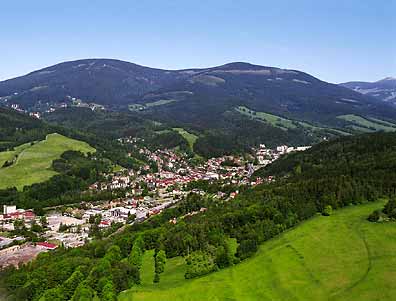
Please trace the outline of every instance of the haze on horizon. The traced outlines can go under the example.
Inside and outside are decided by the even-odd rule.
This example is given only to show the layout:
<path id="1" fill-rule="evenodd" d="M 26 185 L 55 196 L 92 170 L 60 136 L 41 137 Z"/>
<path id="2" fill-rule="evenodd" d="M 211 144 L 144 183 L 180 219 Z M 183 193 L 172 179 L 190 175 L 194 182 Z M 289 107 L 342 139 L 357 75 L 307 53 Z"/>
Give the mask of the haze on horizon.
<path id="1" fill-rule="evenodd" d="M 47 0 L 37 1 L 20 0 L 1 4 L 0 13 L 0 63 L 0 80 L 16 77 L 60 62 L 88 58 L 110 58 L 123 60 L 155 68 L 174 69 L 209 67 L 236 61 L 243 61 L 255 64 L 300 70 L 311 74 L 323 80 L 336 83 L 348 81 L 376 81 L 385 77 L 396 76 L 396 23 L 393 13 L 396 8 L 396 0 L 373 1 L 321 1 L 305 0 L 297 1 L 248 1 L 233 3 L 224 0 L 214 1 L 208 0 L 189 2 L 179 0 L 171 1 L 96 1 L 95 4 L 73 0 L 65 3 Z"/>

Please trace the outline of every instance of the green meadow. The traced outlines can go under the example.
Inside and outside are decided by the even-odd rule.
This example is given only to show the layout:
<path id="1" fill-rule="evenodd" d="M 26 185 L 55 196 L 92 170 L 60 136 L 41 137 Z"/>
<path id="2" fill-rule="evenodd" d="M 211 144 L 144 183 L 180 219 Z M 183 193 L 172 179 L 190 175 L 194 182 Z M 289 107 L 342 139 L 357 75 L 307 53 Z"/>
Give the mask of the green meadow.
<path id="1" fill-rule="evenodd" d="M 280 116 L 264 112 L 255 111 L 243 106 L 238 106 L 235 110 L 241 114 L 247 116 L 252 119 L 267 123 L 273 126 L 284 130 L 293 129 L 297 128 L 297 126 L 307 129 L 311 131 L 326 131 L 334 133 L 341 135 L 349 135 L 349 133 L 343 131 L 338 129 L 321 127 L 315 126 L 306 122 L 299 121 L 290 119 L 284 118 Z"/>
<path id="2" fill-rule="evenodd" d="M 203 277 L 191 280 L 184 280 L 184 262 L 182 258 L 168 259 L 160 284 L 152 284 L 154 266 L 151 253 L 147 251 L 142 269 L 142 284 L 120 294 L 119 301 L 145 301 L 158 300 L 164 301 L 211 300 L 341 300 L 395 300 L 396 290 L 396 223 L 370 223 L 365 219 L 373 210 L 383 207 L 384 202 L 376 202 L 347 208 L 336 211 L 330 217 L 317 216 L 284 233 L 278 237 L 263 244 L 255 256 L 237 265 Z"/>
<path id="3" fill-rule="evenodd" d="M 182 128 L 173 128 L 173 130 L 179 133 L 188 143 L 191 150 L 193 150 L 193 147 L 195 143 L 198 138 L 199 137 L 191 133 Z"/>
<path id="4" fill-rule="evenodd" d="M 264 112 L 261 112 L 255 111 L 243 106 L 241 106 L 236 108 L 236 110 L 240 113 L 249 117 L 255 119 L 268 123 L 276 127 L 278 127 L 284 130 L 291 129 L 293 129 L 297 127 L 297 123 L 289 119 L 288 119 L 275 115 Z M 305 123 L 301 124 L 307 125 L 309 125 Z"/>
<path id="5" fill-rule="evenodd" d="M 14 150 L 10 151 L 6 151 L 0 152 L 0 167 L 2 167 L 6 161 L 10 161 L 11 160 L 17 156 L 25 149 L 31 146 L 30 142 L 25 144 L 23 144 L 14 148 Z"/>
<path id="6" fill-rule="evenodd" d="M 338 118 L 347 121 L 354 124 L 355 125 L 350 126 L 350 127 L 363 132 L 386 131 L 396 131 L 396 124 L 395 124 L 377 119 L 373 118 L 369 119 L 370 118 L 363 118 L 363 117 L 351 114 L 347 114 L 349 115 L 341 115 L 336 117 Z"/>
<path id="7" fill-rule="evenodd" d="M 22 189 L 25 185 L 29 185 L 45 181 L 57 173 L 51 169 L 53 160 L 58 159 L 64 151 L 71 150 L 80 151 L 86 153 L 95 151 L 96 150 L 84 142 L 68 138 L 59 134 L 54 133 L 47 135 L 46 139 L 35 143 L 31 145 L 30 143 L 17 147 L 11 152 L 0 152 L 0 163 L 3 162 L 2 166 L 6 160 L 12 159 L 13 157 L 17 155 L 16 161 L 13 165 L 4 168 L 0 168 L 0 190 L 9 187 L 17 187 L 17 189 Z"/>
<path id="8" fill-rule="evenodd" d="M 143 104 L 132 104 L 128 106 L 129 110 L 132 111 L 142 111 L 149 108 L 158 106 L 165 105 L 171 103 L 179 101 L 175 99 L 163 99 L 161 100 L 160 100 Z"/>

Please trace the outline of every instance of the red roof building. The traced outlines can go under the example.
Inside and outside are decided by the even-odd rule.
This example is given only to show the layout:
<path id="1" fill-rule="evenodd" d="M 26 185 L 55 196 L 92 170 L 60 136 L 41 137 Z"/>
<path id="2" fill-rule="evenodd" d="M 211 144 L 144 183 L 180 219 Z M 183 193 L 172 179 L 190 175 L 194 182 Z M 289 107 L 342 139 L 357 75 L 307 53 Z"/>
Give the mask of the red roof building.
<path id="1" fill-rule="evenodd" d="M 54 244 L 46 242 L 38 242 L 36 245 L 49 250 L 53 250 L 57 248 L 58 246 Z"/>

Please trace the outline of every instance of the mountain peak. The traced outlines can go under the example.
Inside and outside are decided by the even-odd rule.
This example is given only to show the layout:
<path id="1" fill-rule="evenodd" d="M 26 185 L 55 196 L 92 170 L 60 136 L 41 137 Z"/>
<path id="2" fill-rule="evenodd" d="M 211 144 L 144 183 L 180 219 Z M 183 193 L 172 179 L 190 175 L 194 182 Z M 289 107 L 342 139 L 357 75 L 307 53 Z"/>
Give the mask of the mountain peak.
<path id="1" fill-rule="evenodd" d="M 378 81 L 378 82 L 391 81 L 396 81 L 396 77 L 387 77 L 383 79 Z"/>
<path id="2" fill-rule="evenodd" d="M 259 69 L 270 68 L 268 67 L 263 66 L 259 65 L 255 65 L 247 62 L 232 62 L 220 66 L 216 68 L 227 69 L 233 69 L 244 70 Z"/>

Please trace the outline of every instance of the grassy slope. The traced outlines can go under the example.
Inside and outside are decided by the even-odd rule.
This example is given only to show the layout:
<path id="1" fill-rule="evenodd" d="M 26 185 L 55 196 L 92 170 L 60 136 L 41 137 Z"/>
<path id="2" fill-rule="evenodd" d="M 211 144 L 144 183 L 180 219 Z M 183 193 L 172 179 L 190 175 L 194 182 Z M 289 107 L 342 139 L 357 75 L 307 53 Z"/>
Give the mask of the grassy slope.
<path id="1" fill-rule="evenodd" d="M 158 289 L 168 289 L 172 287 L 176 287 L 183 284 L 185 281 L 184 275 L 186 271 L 186 266 L 184 257 L 178 257 L 167 259 L 165 270 L 163 274 L 161 274 L 161 279 L 160 283 L 155 284 L 153 283 L 154 275 L 154 250 L 150 250 L 145 252 L 143 258 L 141 272 L 141 285 L 137 289 L 140 291 L 154 291 Z M 229 242 L 231 252 L 236 253 L 237 245 L 236 239 L 230 239 Z"/>
<path id="2" fill-rule="evenodd" d="M 25 148 L 20 153 L 16 163 L 9 167 L 0 169 L 0 189 L 14 186 L 19 189 L 23 189 L 23 186 L 45 181 L 57 173 L 51 169 L 52 161 L 60 157 L 62 153 L 68 150 L 76 150 L 84 152 L 95 152 L 94 148 L 90 147 L 87 143 L 72 139 L 66 137 L 58 134 L 49 134 L 46 139 Z"/>
<path id="3" fill-rule="evenodd" d="M 279 237 L 263 244 L 256 256 L 238 265 L 195 280 L 183 280 L 180 272 L 175 276 L 162 275 L 160 286 L 142 285 L 137 292 L 128 291 L 120 295 L 119 301 L 134 300 L 134 301 L 149 300 L 255 300 L 393 300 L 396 293 L 396 223 L 373 224 L 366 221 L 366 217 L 374 210 L 383 206 L 382 201 L 359 206 L 355 206 L 340 210 L 329 217 L 318 216 L 285 233 Z"/>
<path id="4" fill-rule="evenodd" d="M 140 111 L 148 108 L 153 107 L 159 106 L 175 102 L 179 101 L 178 100 L 172 99 L 162 99 L 164 100 L 160 100 L 143 104 L 132 104 L 128 106 L 130 111 Z"/>
<path id="5" fill-rule="evenodd" d="M 302 127 L 308 129 L 312 131 L 329 131 L 343 135 L 349 135 L 349 133 L 337 129 L 329 128 L 317 127 L 305 122 L 292 120 L 275 115 L 263 112 L 256 112 L 244 106 L 236 107 L 236 111 L 251 118 L 264 122 L 266 122 L 276 127 L 280 128 L 284 130 L 297 128 L 297 124 Z"/>
<path id="6" fill-rule="evenodd" d="M 242 106 L 235 109 L 238 111 L 238 112 L 251 118 L 257 119 L 262 121 L 267 122 L 272 125 L 280 128 L 286 130 L 288 129 L 292 129 L 296 128 L 296 124 L 291 120 L 282 117 L 267 113 L 263 112 L 256 112 L 245 107 Z"/>
<path id="7" fill-rule="evenodd" d="M 189 145 L 191 150 L 193 150 L 193 147 L 195 143 L 198 138 L 199 137 L 191 133 L 182 128 L 174 128 L 172 129 L 176 131 L 184 138 L 185 138 Z"/>
<path id="8" fill-rule="evenodd" d="M 370 131 L 371 128 L 373 132 L 374 131 L 396 131 L 396 125 L 388 122 L 372 118 L 371 120 L 355 115 L 350 114 L 348 115 L 343 115 L 336 117 L 338 118 L 347 121 L 351 122 L 357 125 L 360 128 L 354 127 L 356 129 L 362 128 L 362 131 Z"/>
<path id="9" fill-rule="evenodd" d="M 16 156 L 20 154 L 22 151 L 30 146 L 30 143 L 26 143 L 19 146 L 15 147 L 13 151 L 8 151 L 0 152 L 0 167 L 2 167 L 6 161 L 11 160 Z"/>

